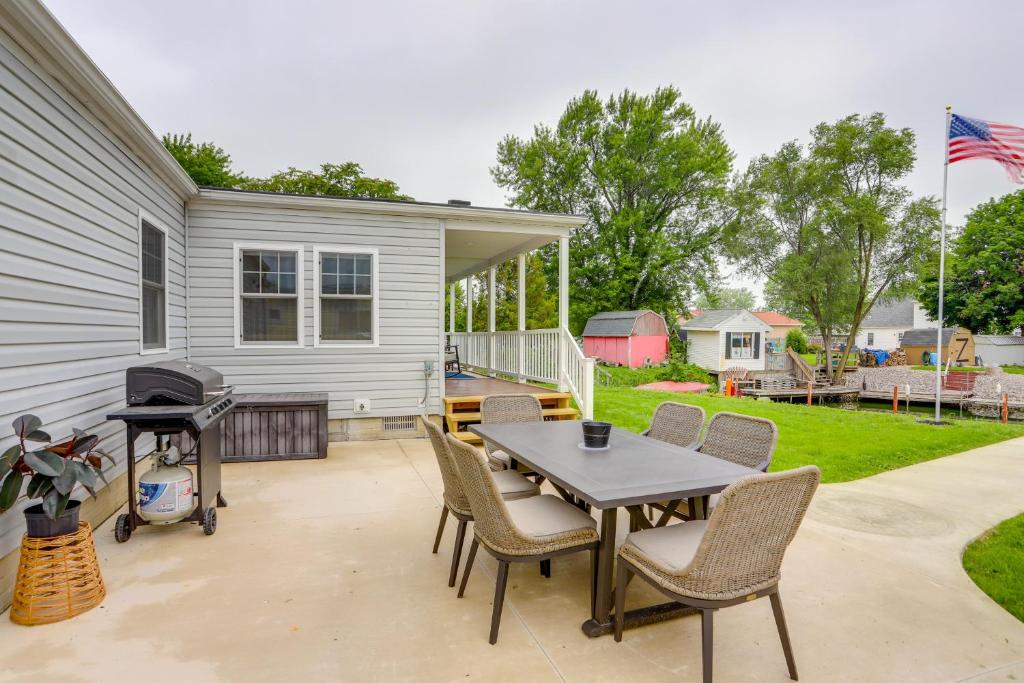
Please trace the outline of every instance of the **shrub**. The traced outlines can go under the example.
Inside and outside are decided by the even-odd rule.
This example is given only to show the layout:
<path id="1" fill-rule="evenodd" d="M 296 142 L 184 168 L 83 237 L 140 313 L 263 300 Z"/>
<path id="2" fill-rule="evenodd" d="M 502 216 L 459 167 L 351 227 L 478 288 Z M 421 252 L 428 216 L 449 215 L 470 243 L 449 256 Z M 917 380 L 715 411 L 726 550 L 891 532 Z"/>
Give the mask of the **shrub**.
<path id="1" fill-rule="evenodd" d="M 819 344 L 808 344 L 806 352 L 811 353 L 817 353 L 823 351 L 823 346 Z"/>
<path id="2" fill-rule="evenodd" d="M 792 348 L 795 352 L 803 354 L 808 352 L 808 341 L 806 335 L 799 329 L 793 329 L 787 333 L 785 342 L 787 348 Z"/>

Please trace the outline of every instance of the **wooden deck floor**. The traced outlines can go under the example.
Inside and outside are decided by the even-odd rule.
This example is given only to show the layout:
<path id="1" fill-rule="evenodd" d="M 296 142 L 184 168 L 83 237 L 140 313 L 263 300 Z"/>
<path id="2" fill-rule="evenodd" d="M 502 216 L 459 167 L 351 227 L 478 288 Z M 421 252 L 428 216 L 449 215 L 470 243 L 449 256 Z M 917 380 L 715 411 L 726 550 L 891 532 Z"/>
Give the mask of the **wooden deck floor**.
<path id="1" fill-rule="evenodd" d="M 472 443 L 481 443 L 480 438 L 467 430 L 468 426 L 480 422 L 480 405 L 485 397 L 503 394 L 528 394 L 535 395 L 541 403 L 545 419 L 550 420 L 577 419 L 579 413 L 571 405 L 572 394 L 529 384 L 482 376 L 471 379 L 445 379 L 444 405 L 446 430 L 460 439 Z"/>
<path id="2" fill-rule="evenodd" d="M 472 379 L 445 379 L 445 397 L 483 396 L 501 394 L 543 394 L 553 392 L 551 390 L 529 384 L 488 377 L 476 377 Z"/>

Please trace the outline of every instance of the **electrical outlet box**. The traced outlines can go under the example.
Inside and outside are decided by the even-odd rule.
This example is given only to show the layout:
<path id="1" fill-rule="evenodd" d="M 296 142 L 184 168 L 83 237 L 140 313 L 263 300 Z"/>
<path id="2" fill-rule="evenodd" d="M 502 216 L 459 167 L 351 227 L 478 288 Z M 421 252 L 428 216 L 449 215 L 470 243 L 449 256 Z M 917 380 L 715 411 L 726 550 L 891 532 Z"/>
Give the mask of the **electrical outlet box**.
<path id="1" fill-rule="evenodd" d="M 424 369 L 425 375 L 430 376 L 434 373 L 435 365 L 435 360 L 429 359 L 424 361 Z"/>
<path id="2" fill-rule="evenodd" d="M 353 400 L 353 413 L 358 414 L 368 414 L 371 410 L 371 403 L 369 398 L 357 398 Z"/>

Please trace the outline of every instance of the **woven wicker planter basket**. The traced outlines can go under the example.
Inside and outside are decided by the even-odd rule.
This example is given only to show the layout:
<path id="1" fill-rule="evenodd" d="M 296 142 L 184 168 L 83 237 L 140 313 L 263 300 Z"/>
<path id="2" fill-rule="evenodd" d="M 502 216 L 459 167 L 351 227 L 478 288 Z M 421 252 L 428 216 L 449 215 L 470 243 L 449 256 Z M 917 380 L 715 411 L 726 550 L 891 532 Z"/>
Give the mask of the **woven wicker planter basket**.
<path id="1" fill-rule="evenodd" d="M 91 527 L 85 522 L 80 522 L 77 532 L 51 538 L 23 538 L 19 564 L 10 615 L 11 621 L 22 625 L 36 625 L 61 621 L 85 612 L 101 603 L 105 596 L 105 589 L 98 564 Z"/>

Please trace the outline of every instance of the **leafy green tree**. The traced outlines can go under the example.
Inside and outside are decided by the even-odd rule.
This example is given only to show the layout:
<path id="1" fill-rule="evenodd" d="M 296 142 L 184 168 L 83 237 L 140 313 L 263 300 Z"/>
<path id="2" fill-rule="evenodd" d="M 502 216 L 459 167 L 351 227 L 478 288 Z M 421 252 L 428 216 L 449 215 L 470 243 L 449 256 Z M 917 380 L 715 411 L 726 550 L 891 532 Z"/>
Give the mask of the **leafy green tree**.
<path id="1" fill-rule="evenodd" d="M 967 327 L 977 333 L 1009 333 L 1024 325 L 1024 189 L 979 205 L 969 214 L 963 231 L 953 241 L 947 254 L 944 293 L 944 316 L 946 323 Z M 938 287 L 938 258 L 936 254 L 922 268 L 918 298 L 933 319 L 937 317 Z"/>
<path id="2" fill-rule="evenodd" d="M 394 181 L 366 176 L 358 163 L 346 162 L 341 164 L 323 163 L 318 171 L 307 171 L 291 167 L 286 171 L 278 172 L 266 179 L 247 179 L 239 184 L 240 188 L 249 190 L 327 196 L 358 197 L 392 199 L 411 199 L 411 197 L 400 193 L 398 185 Z"/>
<path id="3" fill-rule="evenodd" d="M 198 186 L 229 188 L 236 187 L 243 179 L 242 175 L 232 172 L 230 156 L 221 148 L 210 142 L 198 143 L 193 142 L 191 133 L 184 134 L 165 134 L 162 138 L 163 144 Z"/>
<path id="4" fill-rule="evenodd" d="M 756 301 L 754 293 L 745 287 L 736 288 L 720 287 L 709 292 L 703 293 L 697 298 L 695 307 L 702 310 L 721 308 L 734 308 L 752 310 L 756 309 Z"/>
<path id="5" fill-rule="evenodd" d="M 549 287 L 542 258 L 539 252 L 534 252 L 526 258 L 526 329 L 550 329 L 558 326 L 557 293 Z M 518 330 L 518 264 L 513 260 L 497 265 L 495 276 L 495 330 Z M 487 276 L 485 271 L 474 278 L 473 327 L 475 331 L 486 331 L 488 310 Z M 457 303 L 457 331 L 465 330 L 465 314 L 459 315 L 459 306 L 464 299 Z M 457 296 L 462 297 L 463 288 L 459 282 Z"/>
<path id="6" fill-rule="evenodd" d="M 725 195 L 733 156 L 716 122 L 699 118 L 674 87 L 663 87 L 645 96 L 627 90 L 602 102 L 593 90 L 571 100 L 554 128 L 538 123 L 530 140 L 508 135 L 499 144 L 492 174 L 497 184 L 508 191 L 510 205 L 529 209 L 586 215 L 590 221 L 572 235 L 570 253 L 570 327 L 578 333 L 591 315 L 599 311 L 650 308 L 675 319 L 696 287 L 706 289 L 717 273 L 713 250 L 720 237 L 720 204 Z M 547 258 L 548 281 L 555 282 L 556 259 Z"/>

